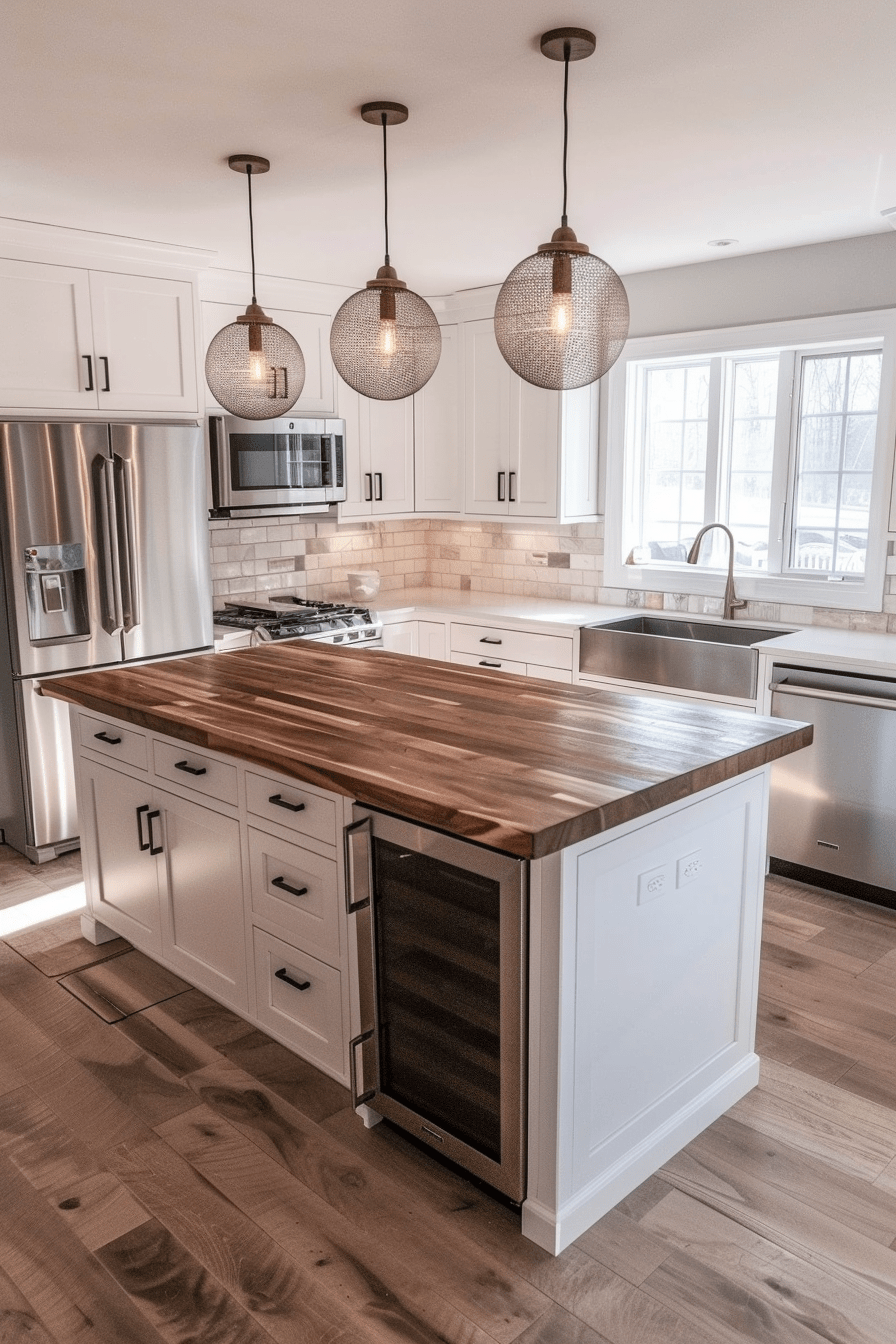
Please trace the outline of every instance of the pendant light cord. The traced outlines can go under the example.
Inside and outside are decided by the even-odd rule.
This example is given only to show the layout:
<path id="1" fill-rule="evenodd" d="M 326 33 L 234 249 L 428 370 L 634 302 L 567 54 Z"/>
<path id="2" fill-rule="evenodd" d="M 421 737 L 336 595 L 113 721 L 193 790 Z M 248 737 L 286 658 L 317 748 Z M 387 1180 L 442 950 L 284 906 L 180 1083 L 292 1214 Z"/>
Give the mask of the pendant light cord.
<path id="1" fill-rule="evenodd" d="M 252 277 L 252 303 L 256 304 L 256 288 L 255 265 L 253 212 L 252 203 L 252 166 L 250 162 L 246 167 L 248 191 L 250 245 Z"/>
<path id="2" fill-rule="evenodd" d="M 387 155 L 387 113 L 382 111 L 381 116 L 383 132 L 383 162 L 384 184 L 384 225 L 385 247 L 385 265 L 390 266 L 388 222 L 388 178 Z"/>
<path id="3" fill-rule="evenodd" d="M 568 142 L 568 87 L 570 52 L 570 44 L 567 40 L 564 44 L 564 77 L 563 100 L 563 119 L 564 123 L 563 144 L 563 202 L 561 222 L 563 227 L 567 227 L 567 164 Z"/>

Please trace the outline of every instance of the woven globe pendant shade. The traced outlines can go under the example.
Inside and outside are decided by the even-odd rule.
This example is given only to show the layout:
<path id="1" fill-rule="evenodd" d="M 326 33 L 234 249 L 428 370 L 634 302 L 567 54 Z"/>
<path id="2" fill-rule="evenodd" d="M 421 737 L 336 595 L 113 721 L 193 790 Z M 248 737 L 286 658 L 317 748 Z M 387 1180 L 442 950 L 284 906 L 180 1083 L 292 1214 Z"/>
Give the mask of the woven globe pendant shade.
<path id="1" fill-rule="evenodd" d="M 612 366 L 623 349 L 629 326 L 629 307 L 626 292 L 618 275 L 606 262 L 589 252 L 556 251 L 549 244 L 514 267 L 501 287 L 495 306 L 495 337 L 504 359 L 521 378 L 533 385 L 556 390 L 579 388 L 597 380 Z"/>
<path id="2" fill-rule="evenodd" d="M 249 420 L 261 420 L 285 415 L 300 397 L 305 377 L 305 364 L 301 349 L 291 334 L 261 313 L 262 321 L 249 322 L 251 304 L 246 316 L 219 331 L 210 344 L 206 355 L 205 370 L 208 386 L 220 405 L 237 417 Z"/>
<path id="3" fill-rule="evenodd" d="M 267 316 L 256 300 L 254 229 L 252 205 L 252 176 L 270 171 L 269 160 L 254 155 L 239 154 L 228 157 L 228 167 L 247 176 L 252 286 L 252 299 L 244 314 L 217 333 L 208 347 L 205 363 L 206 381 L 217 402 L 233 415 L 246 420 L 263 420 L 285 415 L 299 398 L 305 381 L 305 364 L 301 348 L 290 333 Z"/>
<path id="4" fill-rule="evenodd" d="M 434 312 L 421 296 L 405 288 L 378 289 L 374 280 L 369 287 L 352 295 L 337 312 L 331 328 L 330 349 L 337 370 L 346 383 L 366 397 L 378 400 L 396 400 L 410 395 L 422 388 L 436 370 L 441 352 L 441 332 Z"/>

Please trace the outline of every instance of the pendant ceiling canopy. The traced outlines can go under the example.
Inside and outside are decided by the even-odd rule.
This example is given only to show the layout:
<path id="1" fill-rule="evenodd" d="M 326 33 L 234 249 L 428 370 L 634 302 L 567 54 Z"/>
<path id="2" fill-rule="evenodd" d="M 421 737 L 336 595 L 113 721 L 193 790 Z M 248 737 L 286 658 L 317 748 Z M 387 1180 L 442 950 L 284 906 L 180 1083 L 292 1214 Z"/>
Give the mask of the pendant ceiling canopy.
<path id="1" fill-rule="evenodd" d="M 384 210 L 385 261 L 365 289 L 353 294 L 341 307 L 333 320 L 329 345 L 337 371 L 348 385 L 366 397 L 377 400 L 397 400 L 411 395 L 425 385 L 437 367 L 441 352 L 441 333 L 434 313 L 426 301 L 407 287 L 390 263 L 388 225 L 387 127 L 407 121 L 408 111 L 403 105 L 390 102 L 365 103 L 360 112 L 365 121 L 382 126 L 383 140 Z"/>
<path id="2" fill-rule="evenodd" d="M 564 62 L 563 206 L 560 226 L 549 241 L 511 270 L 500 291 L 495 306 L 495 336 L 504 359 L 519 376 L 533 385 L 556 390 L 584 387 L 602 376 L 619 357 L 628 334 L 629 312 L 627 296 L 620 277 L 606 262 L 591 253 L 568 226 L 567 209 L 568 94 L 569 62 L 588 58 L 597 46 L 594 34 L 582 29 L 562 28 L 543 34 L 540 49 L 547 58 Z"/>
<path id="3" fill-rule="evenodd" d="M 301 349 L 291 334 L 265 314 L 256 299 L 254 232 L 252 205 L 252 176 L 268 172 L 270 165 L 268 160 L 257 156 L 242 154 L 231 156 L 228 161 L 229 168 L 247 175 L 252 279 L 252 299 L 244 314 L 216 334 L 208 348 L 205 365 L 207 383 L 217 402 L 233 415 L 250 420 L 262 420 L 284 415 L 297 401 L 304 385 L 305 365 Z"/>

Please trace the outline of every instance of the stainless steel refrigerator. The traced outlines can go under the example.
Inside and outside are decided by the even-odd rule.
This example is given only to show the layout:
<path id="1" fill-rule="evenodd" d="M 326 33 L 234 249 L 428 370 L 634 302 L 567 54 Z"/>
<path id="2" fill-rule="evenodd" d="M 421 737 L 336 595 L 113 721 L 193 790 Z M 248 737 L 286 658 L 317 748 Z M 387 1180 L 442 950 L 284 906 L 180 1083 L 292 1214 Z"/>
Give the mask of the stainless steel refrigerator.
<path id="1" fill-rule="evenodd" d="M 0 540 L 3 579 L 0 598 L 0 822 L 6 842 L 38 863 L 79 845 L 79 833 L 67 705 L 36 693 L 38 681 L 58 674 L 207 649 L 212 647 L 212 610 L 208 547 L 205 469 L 201 428 L 187 424 L 28 423 L 0 423 Z"/>

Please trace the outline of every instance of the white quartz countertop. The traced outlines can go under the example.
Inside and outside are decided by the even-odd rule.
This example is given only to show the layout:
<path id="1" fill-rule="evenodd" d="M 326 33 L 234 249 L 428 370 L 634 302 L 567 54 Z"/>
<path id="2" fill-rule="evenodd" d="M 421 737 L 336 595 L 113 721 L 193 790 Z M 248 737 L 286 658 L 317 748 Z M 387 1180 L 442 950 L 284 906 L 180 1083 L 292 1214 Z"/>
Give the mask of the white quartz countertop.
<path id="1" fill-rule="evenodd" d="M 890 675 L 896 674 L 896 634 L 879 632 L 848 630 L 817 626 L 808 626 L 796 632 L 767 641 L 758 646 L 761 652 L 771 654 L 786 661 L 797 658 L 808 658 L 814 662 L 840 666 L 846 663 L 853 663 L 868 671 L 875 671 Z"/>

